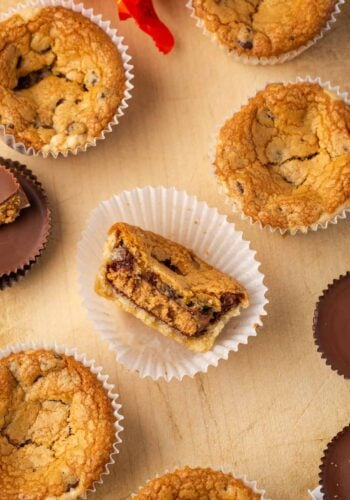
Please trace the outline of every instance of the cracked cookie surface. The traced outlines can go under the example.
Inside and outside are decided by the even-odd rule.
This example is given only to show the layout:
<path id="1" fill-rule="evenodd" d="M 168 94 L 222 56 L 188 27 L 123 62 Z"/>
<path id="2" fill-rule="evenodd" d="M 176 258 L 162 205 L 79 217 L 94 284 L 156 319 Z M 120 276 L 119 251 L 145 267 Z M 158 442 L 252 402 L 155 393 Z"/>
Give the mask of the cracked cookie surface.
<path id="1" fill-rule="evenodd" d="M 14 135 L 17 141 L 38 151 L 51 152 L 55 153 L 77 148 L 93 141 L 113 118 L 124 96 L 125 84 L 125 74 L 120 54 L 108 35 L 94 23 L 79 13 L 60 7 L 45 7 L 43 8 L 29 8 L 19 12 L 0 24 L 0 123 L 6 127 L 7 133 Z"/>
<path id="2" fill-rule="evenodd" d="M 197 17 L 202 19 L 206 28 L 209 32 L 214 33 L 222 44 L 241 55 L 261 57 L 268 57 L 277 56 L 299 48 L 317 36 L 330 18 L 336 4 L 336 0 L 191 0 Z"/>
<path id="3" fill-rule="evenodd" d="M 115 434 L 113 408 L 104 388 L 91 371 L 73 358 L 51 351 L 37 350 L 12 354 L 0 361 L 0 499 L 15 500 L 22 498 L 28 500 L 40 500 L 46 498 L 72 499 L 77 498 L 85 492 L 102 473 L 112 451 Z"/>
<path id="4" fill-rule="evenodd" d="M 259 221 L 264 225 L 286 229 L 304 229 L 313 224 L 326 222 L 350 205 L 350 106 L 318 85 L 310 83 L 282 84 L 277 83 L 269 85 L 254 97 L 222 127 L 219 134 L 215 157 L 216 174 L 226 193 L 244 213 L 255 221 Z"/>
<path id="5" fill-rule="evenodd" d="M 228 474 L 208 468 L 194 468 L 186 467 L 150 481 L 139 491 L 134 500 L 175 500 L 179 498 L 189 500 L 257 500 L 261 498 L 261 495 L 256 493 L 241 481 Z"/>

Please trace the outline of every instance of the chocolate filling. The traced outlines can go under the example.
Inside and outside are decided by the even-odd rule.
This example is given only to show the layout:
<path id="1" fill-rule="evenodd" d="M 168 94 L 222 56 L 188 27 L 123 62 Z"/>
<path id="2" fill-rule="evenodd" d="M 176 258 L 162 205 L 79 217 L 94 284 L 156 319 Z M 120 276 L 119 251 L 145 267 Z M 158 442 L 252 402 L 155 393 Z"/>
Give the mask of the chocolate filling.
<path id="1" fill-rule="evenodd" d="M 198 337 L 206 333 L 208 327 L 216 322 L 231 309 L 238 306 L 241 300 L 241 295 L 227 292 L 220 297 L 221 307 L 221 311 L 214 311 L 210 305 L 196 304 L 193 301 L 185 302 L 183 297 L 174 289 L 169 285 L 163 282 L 156 273 L 149 271 L 137 276 L 133 274 L 135 259 L 128 249 L 122 243 L 112 252 L 112 260 L 107 266 L 106 278 L 111 284 L 117 293 L 125 296 L 135 304 L 156 317 L 173 328 L 179 331 L 182 335 L 190 337 Z M 169 307 L 166 319 L 158 312 L 156 307 L 151 310 L 134 300 L 133 294 L 127 293 L 120 287 L 115 285 L 113 274 L 123 272 L 126 280 L 133 280 L 133 292 L 146 283 L 154 289 L 155 296 L 167 298 Z M 190 333 L 179 329 L 176 325 L 175 316 L 180 313 L 184 313 L 196 327 L 195 333 Z M 161 263 L 178 274 L 178 268 L 171 263 L 170 259 L 167 259 Z"/>
<path id="2" fill-rule="evenodd" d="M 15 91 L 27 89 L 31 88 L 42 80 L 47 76 L 53 73 L 51 73 L 52 66 L 47 66 L 39 70 L 31 72 L 24 76 L 19 78 L 18 81 L 16 88 L 14 89 Z"/>

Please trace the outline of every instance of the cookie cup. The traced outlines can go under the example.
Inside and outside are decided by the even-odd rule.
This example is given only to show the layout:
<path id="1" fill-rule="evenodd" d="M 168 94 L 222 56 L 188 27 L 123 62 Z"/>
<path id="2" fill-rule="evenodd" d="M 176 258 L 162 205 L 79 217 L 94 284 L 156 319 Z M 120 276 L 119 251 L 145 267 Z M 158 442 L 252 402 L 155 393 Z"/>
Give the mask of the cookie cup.
<path id="1" fill-rule="evenodd" d="M 41 184 L 31 170 L 18 162 L 6 159 L 0 157 L 0 163 L 13 172 L 24 190 L 32 206 L 19 215 L 19 217 L 12 223 L 0 228 L 0 246 L 1 250 L 0 259 L 0 291 L 11 286 L 16 282 L 23 278 L 36 263 L 46 248 L 52 230 L 51 211 L 46 194 Z M 28 248 L 27 252 L 21 255 L 16 252 L 16 245 L 20 248 Z M 35 210 L 35 225 L 32 221 L 33 218 L 28 210 Z"/>
<path id="2" fill-rule="evenodd" d="M 204 202 L 199 202 L 196 198 L 174 188 L 154 187 L 146 187 L 124 192 L 100 203 L 92 212 L 78 247 L 78 269 L 81 295 L 89 317 L 104 340 L 108 341 L 111 350 L 115 352 L 117 361 L 130 370 L 135 371 L 143 378 L 148 376 L 155 380 L 162 378 L 168 381 L 174 378 L 180 380 L 186 375 L 192 377 L 198 373 L 207 371 L 210 366 L 216 366 L 221 359 L 227 359 L 230 351 L 237 351 L 240 344 L 246 344 L 250 336 L 255 336 L 265 314 L 266 299 L 265 294 L 267 290 L 263 282 L 264 278 L 249 243 L 243 240 L 241 232 L 236 231 L 234 225 L 228 222 L 226 216 L 220 215 L 215 208 L 211 208 Z M 117 221 L 129 223 L 154 232 L 173 240 L 191 249 L 202 259 L 238 280 L 247 290 L 250 297 L 250 306 L 229 322 L 219 336 L 210 352 L 196 353 L 144 325 L 141 321 L 119 309 L 111 302 L 97 295 L 94 290 L 94 284 L 102 259 L 103 249 L 108 229 Z"/>
<path id="3" fill-rule="evenodd" d="M 225 465 L 226 466 L 214 467 L 213 466 L 212 470 L 225 473 L 225 474 L 229 474 L 235 479 L 242 481 L 244 485 L 251 489 L 255 493 L 261 495 L 261 500 L 270 500 L 265 497 L 265 490 L 258 488 L 256 481 L 252 481 L 248 479 L 245 475 L 237 475 L 232 472 L 230 467 Z M 138 487 L 138 492 L 140 492 L 148 482 L 154 479 L 158 479 L 164 475 L 172 472 L 183 467 L 178 467 L 175 469 L 167 469 L 162 473 L 158 474 L 154 477 L 147 480 L 144 485 Z M 131 496 L 132 499 L 135 499 L 139 493 L 133 493 Z M 205 465 L 203 468 L 207 468 Z M 200 467 L 199 465 L 195 467 Z"/>
<path id="4" fill-rule="evenodd" d="M 248 104 L 249 99 L 255 96 L 258 92 L 263 90 L 268 85 L 274 83 L 292 84 L 299 83 L 313 83 L 318 84 L 324 89 L 343 101 L 350 106 L 350 98 L 347 92 L 343 92 L 338 86 L 333 86 L 330 81 L 323 82 L 319 77 L 314 78 L 308 75 L 305 77 L 298 76 L 294 81 L 267 81 L 264 87 L 256 90 L 255 94 L 247 97 L 240 107 L 235 109 L 227 115 L 221 123 L 215 127 L 215 130 L 209 145 L 209 166 L 216 180 L 220 194 L 224 196 L 226 204 L 230 206 L 232 212 L 239 213 L 242 220 L 248 221 L 253 225 L 257 226 L 261 229 L 267 229 L 271 232 L 278 231 L 281 235 L 288 234 L 293 236 L 299 233 L 307 234 L 309 230 L 316 231 L 319 229 L 326 229 L 329 224 L 336 224 L 339 219 L 345 219 L 350 209 L 350 203 L 338 207 L 337 211 L 308 226 L 303 226 L 292 228 L 273 227 L 267 224 L 262 224 L 260 220 L 255 220 L 250 216 L 246 215 L 239 207 L 237 203 L 231 196 L 227 186 L 216 174 L 216 168 L 215 164 L 216 156 L 216 148 L 220 130 L 230 118 L 240 111 L 242 107 Z"/>
<path id="5" fill-rule="evenodd" d="M 14 353 L 24 352 L 30 350 L 37 350 L 42 349 L 55 352 L 67 356 L 72 357 L 77 361 L 90 370 L 101 383 L 111 403 L 115 420 L 114 426 L 115 430 L 115 440 L 113 444 L 113 451 L 110 453 L 108 462 L 105 465 L 104 471 L 100 475 L 98 479 L 94 481 L 91 487 L 85 491 L 83 495 L 78 497 L 86 499 L 88 494 L 96 492 L 97 486 L 103 484 L 104 476 L 110 475 L 110 466 L 114 464 L 116 456 L 119 452 L 119 449 L 122 442 L 120 435 L 124 429 L 121 423 L 124 418 L 120 413 L 122 406 L 118 403 L 119 395 L 114 392 L 115 385 L 108 383 L 109 376 L 103 373 L 103 368 L 100 366 L 96 366 L 95 360 L 91 360 L 87 359 L 86 354 L 79 354 L 76 348 L 68 347 L 64 345 L 59 345 L 55 342 L 40 341 L 38 342 L 31 341 L 26 343 L 18 343 L 7 346 L 0 350 L 0 360 Z"/>
<path id="6" fill-rule="evenodd" d="M 10 133 L 0 122 L 0 135 L 2 140 L 5 144 L 19 153 L 31 156 L 51 157 L 55 159 L 61 156 L 66 157 L 70 154 L 76 155 L 80 152 L 85 152 L 89 148 L 97 145 L 97 142 L 105 139 L 106 135 L 117 125 L 129 106 L 128 102 L 132 97 L 131 92 L 134 86 L 131 81 L 134 77 L 132 70 L 131 57 L 128 53 L 128 46 L 123 43 L 124 38 L 119 36 L 116 29 L 111 28 L 110 21 L 104 21 L 101 15 L 96 15 L 92 9 L 88 9 L 84 7 L 83 3 L 76 3 L 72 0 L 29 0 L 25 3 L 21 3 L 10 9 L 4 13 L 0 13 L 0 22 L 4 21 L 15 14 L 29 7 L 38 7 L 59 6 L 72 10 L 81 14 L 100 27 L 111 39 L 120 54 L 123 64 L 125 76 L 125 87 L 123 99 L 118 107 L 112 120 L 108 123 L 107 127 L 100 132 L 99 136 L 95 137 L 93 140 L 75 148 L 57 152 L 36 150 L 32 147 L 27 147 L 22 143 L 17 141 L 16 137 Z"/>
<path id="7" fill-rule="evenodd" d="M 191 16 L 195 21 L 197 27 L 201 30 L 204 35 L 209 37 L 216 45 L 235 60 L 242 63 L 252 65 L 264 65 L 262 66 L 281 64 L 292 60 L 314 45 L 323 38 L 326 33 L 331 30 L 337 20 L 337 16 L 341 11 L 341 7 L 345 2 L 345 0 L 339 0 L 336 4 L 334 9 L 325 25 L 315 37 L 297 49 L 292 50 L 278 56 L 263 57 L 240 55 L 233 50 L 229 50 L 229 48 L 222 44 L 215 33 L 208 31 L 203 20 L 197 16 L 191 0 L 188 0 L 186 7 L 191 11 Z"/>

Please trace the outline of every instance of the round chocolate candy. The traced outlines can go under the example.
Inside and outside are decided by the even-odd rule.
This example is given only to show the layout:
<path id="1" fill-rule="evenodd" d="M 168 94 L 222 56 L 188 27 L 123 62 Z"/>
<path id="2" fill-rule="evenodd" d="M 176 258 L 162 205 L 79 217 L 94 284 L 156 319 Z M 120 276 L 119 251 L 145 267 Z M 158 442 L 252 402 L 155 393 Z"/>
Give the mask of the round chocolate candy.
<path id="1" fill-rule="evenodd" d="M 41 185 L 29 169 L 17 162 L 0 158 L 0 164 L 5 166 L 14 175 L 25 195 L 28 201 L 29 206 L 22 210 L 14 221 L 0 226 L 0 290 L 5 288 L 25 275 L 32 266 L 37 260 L 46 246 L 49 235 L 51 231 L 51 213 L 46 195 Z"/>
<path id="2" fill-rule="evenodd" d="M 314 318 L 314 336 L 317 347 L 322 356 L 331 367 L 346 378 L 350 378 L 350 271 L 347 274 L 334 281 L 323 293 L 316 306 Z"/>
<path id="3" fill-rule="evenodd" d="M 320 468 L 320 477 L 321 491 L 324 496 L 324 500 L 338 499 L 339 500 L 350 500 L 350 426 L 346 426 L 340 433 L 338 433 L 328 445 L 324 452 Z"/>

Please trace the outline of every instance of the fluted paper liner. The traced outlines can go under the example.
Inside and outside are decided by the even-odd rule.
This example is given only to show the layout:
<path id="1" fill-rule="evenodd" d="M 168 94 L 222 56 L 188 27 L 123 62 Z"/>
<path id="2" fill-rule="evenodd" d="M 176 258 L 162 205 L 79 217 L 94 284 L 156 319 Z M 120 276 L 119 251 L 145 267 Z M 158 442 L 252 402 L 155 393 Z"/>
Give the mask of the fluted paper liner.
<path id="1" fill-rule="evenodd" d="M 141 377 L 150 377 L 155 380 L 162 378 L 168 381 L 174 378 L 180 380 L 186 375 L 193 377 L 196 373 L 208 371 L 209 366 L 217 366 L 220 359 L 227 359 L 230 351 L 237 351 L 240 344 L 246 344 L 250 336 L 255 336 L 257 327 L 261 326 L 266 304 L 264 279 L 249 243 L 243 240 L 241 232 L 236 231 L 234 225 L 228 222 L 226 216 L 220 215 L 215 208 L 211 208 L 204 202 L 199 202 L 196 198 L 174 188 L 154 187 L 146 187 L 124 192 L 101 203 L 91 214 L 78 249 L 78 266 L 81 294 L 90 319 L 114 352 L 117 360 L 130 370 L 137 371 Z M 122 311 L 112 302 L 97 295 L 94 290 L 94 284 L 102 259 L 103 247 L 107 237 L 107 231 L 116 221 L 123 221 L 153 231 L 192 249 L 199 257 L 235 278 L 245 286 L 250 296 L 250 306 L 237 317 L 233 318 L 219 336 L 211 351 L 204 353 L 196 353 L 144 325 L 141 321 Z"/>
<path id="2" fill-rule="evenodd" d="M 314 500 L 323 500 L 323 495 L 321 491 L 321 487 L 318 487 L 312 491 L 309 490 L 308 492 L 310 497 Z"/>
<path id="3" fill-rule="evenodd" d="M 113 127 L 117 125 L 124 114 L 129 105 L 128 102 L 131 98 L 131 92 L 134 87 L 131 81 L 134 77 L 132 73 L 133 67 L 131 63 L 131 57 L 128 53 L 128 46 L 123 43 L 125 37 L 117 36 L 117 29 L 112 29 L 110 25 L 110 21 L 104 21 L 101 15 L 94 14 L 93 9 L 88 9 L 84 7 L 83 3 L 76 3 L 72 0 L 28 0 L 25 4 L 21 3 L 10 9 L 5 13 L 0 13 L 0 22 L 4 21 L 13 15 L 26 8 L 33 7 L 61 6 L 79 13 L 86 17 L 99 26 L 111 39 L 114 44 L 117 48 L 121 56 L 125 73 L 125 87 L 124 96 L 113 118 L 105 129 L 101 131 L 99 136 L 83 145 L 78 146 L 77 148 L 56 152 L 36 150 L 32 147 L 27 147 L 22 143 L 17 141 L 15 136 L 8 133 L 8 131 L 0 122 L 0 135 L 3 142 L 11 148 L 20 153 L 31 156 L 38 156 L 58 158 L 60 155 L 67 157 L 70 153 L 75 155 L 80 152 L 84 152 L 90 147 L 97 145 L 97 141 L 105 139 L 106 135 L 112 131 Z"/>
<path id="4" fill-rule="evenodd" d="M 18 263 L 18 267 L 15 269 L 10 269 L 2 275 L 0 273 L 0 291 L 10 286 L 24 277 L 27 273 L 37 261 L 42 254 L 46 247 L 52 230 L 51 211 L 46 194 L 41 184 L 33 173 L 24 165 L 16 161 L 0 157 L 0 164 L 3 165 L 15 173 L 17 171 L 27 178 L 40 194 L 46 206 L 47 214 L 46 224 L 43 227 L 43 234 L 42 239 L 36 250 L 32 255 L 28 255 L 26 259 L 24 259 L 22 263 Z"/>
<path id="5" fill-rule="evenodd" d="M 291 60 L 295 58 L 321 40 L 327 32 L 331 30 L 337 20 L 337 16 L 341 11 L 341 7 L 345 2 L 345 0 L 339 0 L 336 4 L 334 9 L 328 21 L 318 34 L 312 39 L 297 49 L 292 50 L 278 56 L 264 57 L 251 56 L 243 55 L 239 55 L 234 49 L 230 50 L 227 46 L 220 42 L 216 34 L 207 30 L 204 21 L 196 15 L 195 10 L 192 4 L 192 0 L 189 0 L 186 6 L 191 12 L 191 17 L 195 20 L 197 28 L 201 29 L 202 33 L 207 36 L 222 50 L 229 55 L 235 60 L 250 65 L 264 65 L 262 66 L 281 64 Z"/>
<path id="6" fill-rule="evenodd" d="M 340 282 L 350 276 L 350 272 L 348 272 L 339 276 L 339 278 L 333 280 L 322 293 L 318 299 L 315 308 L 313 322 L 313 331 L 314 339 L 317 350 L 320 354 L 322 358 L 329 367 L 339 375 L 347 379 L 349 378 L 346 374 L 341 371 L 343 370 L 338 369 L 334 363 L 323 350 L 317 330 L 317 326 L 319 307 L 323 299 L 327 294 L 329 290 L 330 290 Z"/>
<path id="7" fill-rule="evenodd" d="M 211 469 L 213 470 L 227 474 L 230 474 L 234 479 L 241 480 L 245 486 L 249 487 L 255 493 L 261 495 L 261 500 L 269 500 L 265 496 L 266 491 L 262 489 L 258 489 L 256 481 L 251 481 L 244 475 L 237 475 L 232 472 L 230 466 L 222 466 L 218 467 L 215 467 Z M 166 474 L 173 472 L 178 469 L 181 469 L 185 466 L 181 466 L 174 469 L 166 469 L 163 473 L 159 474 L 152 478 L 147 480 L 144 485 L 139 487 L 139 491 L 147 485 L 149 481 L 159 478 Z M 133 493 L 131 496 L 132 499 L 136 497 L 138 493 Z M 203 466 L 203 468 L 210 468 L 209 466 Z M 194 467 L 202 467 L 201 465 L 193 466 Z"/>
<path id="8" fill-rule="evenodd" d="M 121 424 L 124 418 L 120 413 L 122 406 L 118 403 L 119 395 L 113 391 L 115 388 L 113 384 L 108 383 L 109 376 L 103 373 L 103 368 L 100 366 L 96 366 L 95 361 L 87 359 L 86 354 L 79 354 L 76 348 L 68 347 L 64 345 L 59 345 L 55 342 L 50 342 L 42 341 L 36 342 L 32 341 L 25 343 L 17 343 L 6 347 L 0 350 L 0 359 L 6 357 L 12 353 L 24 352 L 30 350 L 38 350 L 42 349 L 50 351 L 51 350 L 57 353 L 72 357 L 77 361 L 90 370 L 102 384 L 114 410 L 113 414 L 115 418 L 115 440 L 113 444 L 113 450 L 109 457 L 109 461 L 106 463 L 104 471 L 100 475 L 99 479 L 94 481 L 92 487 L 87 490 L 84 496 L 80 497 L 86 499 L 89 492 L 95 492 L 97 485 L 101 485 L 105 476 L 110 474 L 109 467 L 115 463 L 115 457 L 119 452 L 119 448 L 122 441 L 120 434 L 124 429 Z"/>
<path id="9" fill-rule="evenodd" d="M 250 216 L 246 215 L 243 211 L 238 208 L 235 201 L 231 196 L 225 183 L 221 181 L 215 173 L 216 167 L 215 165 L 217 140 L 221 129 L 228 120 L 241 110 L 243 106 L 247 105 L 250 98 L 254 97 L 258 92 L 264 90 L 267 85 L 274 83 L 290 84 L 301 83 L 314 83 L 318 84 L 323 88 L 333 94 L 339 99 L 343 100 L 347 105 L 350 105 L 350 99 L 347 92 L 342 92 L 339 86 L 333 86 L 330 81 L 323 82 L 319 77 L 313 78 L 308 75 L 305 77 L 298 76 L 295 81 L 267 81 L 264 87 L 256 90 L 255 94 L 246 98 L 239 108 L 237 108 L 230 112 L 220 124 L 216 126 L 215 131 L 209 146 L 209 156 L 210 168 L 214 175 L 219 188 L 219 192 L 225 197 L 226 204 L 230 206 L 232 211 L 240 214 L 241 220 L 247 220 L 253 225 L 257 225 L 262 229 L 266 228 L 272 232 L 279 231 L 282 235 L 287 233 L 293 236 L 300 232 L 306 234 L 309 230 L 316 231 L 321 228 L 326 229 L 329 224 L 336 224 L 339 219 L 345 219 L 350 209 L 350 200 L 347 205 L 339 207 L 337 211 L 321 220 L 308 226 L 304 226 L 295 228 L 285 228 L 273 227 L 268 224 L 262 224 L 260 220 L 255 220 Z"/>

